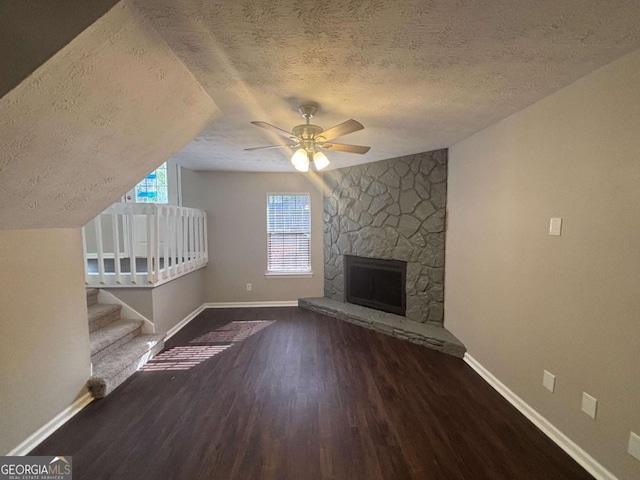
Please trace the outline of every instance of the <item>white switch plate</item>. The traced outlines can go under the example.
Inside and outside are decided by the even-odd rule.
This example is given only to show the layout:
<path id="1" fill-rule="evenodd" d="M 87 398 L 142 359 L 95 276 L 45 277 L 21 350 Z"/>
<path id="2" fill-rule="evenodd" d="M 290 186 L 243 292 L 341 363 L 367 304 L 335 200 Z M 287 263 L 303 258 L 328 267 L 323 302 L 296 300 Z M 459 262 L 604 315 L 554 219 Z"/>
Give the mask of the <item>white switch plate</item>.
<path id="1" fill-rule="evenodd" d="M 595 420 L 597 409 L 597 399 L 583 391 L 582 404 L 582 411 L 589 416 Z"/>
<path id="2" fill-rule="evenodd" d="M 546 370 L 544 370 L 543 381 L 543 386 L 548 390 L 553 393 L 555 388 L 555 381 L 556 377 L 552 374 Z"/>
<path id="3" fill-rule="evenodd" d="M 640 460 L 640 436 L 631 431 L 630 436 L 628 449 L 628 453 L 634 457 L 638 460 Z"/>
<path id="4" fill-rule="evenodd" d="M 252 285 L 251 283 L 247 283 L 246 286 L 246 290 L 248 291 L 252 291 Z"/>
<path id="5" fill-rule="evenodd" d="M 552 218 L 550 219 L 549 230 L 549 235 L 554 236 L 561 236 L 562 218 Z"/>

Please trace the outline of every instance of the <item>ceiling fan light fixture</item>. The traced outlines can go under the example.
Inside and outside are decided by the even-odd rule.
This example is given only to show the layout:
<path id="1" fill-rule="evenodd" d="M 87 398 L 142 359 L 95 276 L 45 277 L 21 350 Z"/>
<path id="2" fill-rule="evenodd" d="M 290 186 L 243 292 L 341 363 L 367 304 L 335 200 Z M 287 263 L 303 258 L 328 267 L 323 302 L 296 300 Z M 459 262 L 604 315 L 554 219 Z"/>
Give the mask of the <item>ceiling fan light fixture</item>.
<path id="1" fill-rule="evenodd" d="M 355 120 L 351 119 L 325 130 L 321 126 L 310 124 L 310 119 L 313 118 L 319 106 L 315 103 L 300 106 L 299 111 L 305 120 L 304 124 L 294 126 L 291 133 L 268 123 L 260 121 L 251 121 L 252 124 L 270 131 L 286 138 L 291 143 L 244 149 L 250 151 L 279 148 L 288 148 L 297 149 L 290 159 L 295 169 L 301 172 L 307 172 L 312 161 L 316 171 L 324 170 L 331 163 L 324 153 L 318 151 L 318 148 L 334 150 L 349 153 L 364 154 L 368 152 L 371 147 L 331 142 L 332 140 L 363 129 L 363 125 Z"/>
<path id="2" fill-rule="evenodd" d="M 319 171 L 325 168 L 330 164 L 329 160 L 324 153 L 320 152 L 316 152 L 313 156 L 313 160 L 316 170 Z"/>
<path id="3" fill-rule="evenodd" d="M 301 172 L 307 172 L 309 168 L 309 161 L 308 154 L 306 150 L 301 148 L 295 151 L 291 158 L 291 162 L 295 168 L 297 170 Z"/>

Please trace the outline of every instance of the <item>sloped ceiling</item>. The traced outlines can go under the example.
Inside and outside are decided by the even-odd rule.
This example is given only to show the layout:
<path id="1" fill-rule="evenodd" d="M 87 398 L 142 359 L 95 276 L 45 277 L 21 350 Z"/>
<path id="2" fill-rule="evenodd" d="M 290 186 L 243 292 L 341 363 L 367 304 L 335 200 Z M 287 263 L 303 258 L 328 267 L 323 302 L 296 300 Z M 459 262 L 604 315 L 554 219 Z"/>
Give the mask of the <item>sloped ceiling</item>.
<path id="1" fill-rule="evenodd" d="M 392 0 L 133 0 L 220 107 L 223 115 L 177 155 L 181 163 L 194 169 L 266 171 L 291 171 L 288 151 L 243 152 L 244 148 L 265 145 L 281 139 L 250 125 L 251 120 L 267 121 L 288 130 L 302 120 L 295 109 L 305 100 L 317 101 L 321 108 L 313 122 L 325 128 L 354 117 L 367 128 L 337 141 L 373 146 L 365 156 L 329 152 L 334 168 L 446 147 L 532 103 L 626 53 L 640 47 L 640 3 L 636 0 Z"/>
<path id="2" fill-rule="evenodd" d="M 127 2 L 121 2 L 56 54 L 0 100 L 0 229 L 63 227 L 82 226 L 196 136 L 219 112 L 214 102 L 148 22 L 141 18 Z"/>

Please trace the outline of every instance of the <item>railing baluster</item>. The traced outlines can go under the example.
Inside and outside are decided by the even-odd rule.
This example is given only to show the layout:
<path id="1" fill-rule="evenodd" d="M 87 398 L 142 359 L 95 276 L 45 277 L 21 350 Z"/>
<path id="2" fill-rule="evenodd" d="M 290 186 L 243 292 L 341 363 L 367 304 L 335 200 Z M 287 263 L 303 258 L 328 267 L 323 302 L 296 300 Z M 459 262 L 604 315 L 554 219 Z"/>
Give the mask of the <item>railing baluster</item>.
<path id="1" fill-rule="evenodd" d="M 120 255 L 119 228 L 118 219 L 119 215 L 114 212 L 110 214 L 111 218 L 112 230 L 114 257 L 114 268 L 116 283 L 120 284 L 122 283 L 121 274 Z"/>
<path id="2" fill-rule="evenodd" d="M 177 269 L 176 265 L 177 261 L 177 256 L 176 252 L 177 244 L 177 232 L 176 211 L 174 207 L 170 205 L 169 209 L 170 223 L 171 227 L 169 236 L 171 240 L 170 247 L 170 255 L 171 259 L 170 270 L 170 276 L 173 277 L 177 275 Z"/>
<path id="3" fill-rule="evenodd" d="M 195 266 L 195 217 L 194 212 L 190 212 L 190 237 L 189 241 L 190 245 L 190 251 L 189 256 L 190 260 L 189 265 L 191 271 Z"/>
<path id="4" fill-rule="evenodd" d="M 182 247 L 183 243 L 182 238 L 182 208 L 176 208 L 175 215 L 175 224 L 176 246 L 175 244 L 176 252 L 176 275 L 181 275 L 182 271 Z"/>
<path id="5" fill-rule="evenodd" d="M 187 273 L 190 269 L 190 211 L 186 210 L 184 217 L 184 239 L 185 244 L 184 246 L 185 256 L 184 258 L 185 270 Z"/>
<path id="6" fill-rule="evenodd" d="M 103 244 L 101 222 L 102 224 L 102 215 L 99 215 L 94 221 L 94 225 L 96 237 L 97 256 L 98 268 L 99 282 L 104 285 L 105 282 L 104 273 L 104 265 Z"/>
<path id="7" fill-rule="evenodd" d="M 182 224 L 182 269 L 183 273 L 187 270 L 188 254 L 188 241 L 187 216 L 187 212 L 182 211 L 182 220 L 181 218 Z"/>
<path id="8" fill-rule="evenodd" d="M 164 260 L 163 279 L 167 279 L 169 276 L 169 246 L 170 228 L 169 221 L 168 208 L 164 206 L 159 207 L 163 211 L 164 229 L 163 235 L 164 243 L 164 248 L 163 250 Z"/>
<path id="9" fill-rule="evenodd" d="M 184 246 L 183 235 L 184 231 L 183 226 L 183 210 L 179 207 L 176 211 L 176 271 L 179 276 L 182 273 L 184 268 L 183 261 L 183 244 Z"/>
<path id="10" fill-rule="evenodd" d="M 154 212 L 154 230 L 155 234 L 154 241 L 154 250 L 155 254 L 154 265 L 154 283 L 159 281 L 161 279 L 160 275 L 161 271 L 160 266 L 160 235 L 161 237 L 160 228 L 160 211 L 159 206 L 155 205 L 153 206 Z"/>
<path id="11" fill-rule="evenodd" d="M 204 253 L 204 233 L 203 226 L 202 217 L 199 213 L 197 217 L 198 219 L 198 266 L 202 265 Z"/>
<path id="12" fill-rule="evenodd" d="M 129 227 L 129 239 L 130 245 L 129 258 L 130 262 L 131 284 L 138 284 L 137 274 L 136 253 L 137 232 L 135 216 L 135 210 L 131 204 L 127 204 L 126 208 L 128 213 Z"/>
<path id="13" fill-rule="evenodd" d="M 183 267 L 183 272 L 188 271 L 188 211 L 183 211 L 182 219 L 183 239 L 183 244 L 182 253 L 183 257 L 182 261 Z"/>
<path id="14" fill-rule="evenodd" d="M 83 226 L 81 231 L 82 233 L 83 250 L 83 254 L 85 270 L 85 282 L 87 285 L 91 284 L 89 273 L 89 268 L 87 251 L 86 232 L 86 226 Z"/>
<path id="15" fill-rule="evenodd" d="M 155 245 L 155 238 L 153 224 L 153 208 L 150 206 L 146 206 L 145 209 L 147 236 L 147 274 L 146 283 L 154 283 L 154 276 L 153 272 L 155 271 L 153 264 L 153 258 L 155 257 L 155 253 L 153 249 Z"/>
<path id="16" fill-rule="evenodd" d="M 206 212 L 202 212 L 203 221 L 204 229 L 204 263 L 208 262 L 208 228 Z"/>
<path id="17" fill-rule="evenodd" d="M 194 260 L 193 267 L 197 268 L 198 264 L 199 252 L 199 233 L 198 216 L 194 211 L 193 219 L 194 231 L 193 229 L 194 237 L 194 241 L 193 256 Z"/>

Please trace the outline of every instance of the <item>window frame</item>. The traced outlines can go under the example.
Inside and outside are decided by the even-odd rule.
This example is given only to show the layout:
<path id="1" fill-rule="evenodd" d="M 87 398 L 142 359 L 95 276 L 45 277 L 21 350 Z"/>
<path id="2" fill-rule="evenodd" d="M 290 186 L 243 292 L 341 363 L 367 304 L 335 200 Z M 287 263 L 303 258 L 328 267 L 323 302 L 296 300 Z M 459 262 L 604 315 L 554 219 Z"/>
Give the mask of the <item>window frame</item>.
<path id="1" fill-rule="evenodd" d="M 265 198 L 265 214 L 266 226 L 265 230 L 266 238 L 266 269 L 265 276 L 273 278 L 292 278 L 313 277 L 312 252 L 312 215 L 311 192 L 267 192 Z M 275 271 L 269 270 L 269 213 L 269 196 L 308 196 L 309 214 L 309 230 L 307 234 L 309 239 L 309 271 Z"/>
<path id="2" fill-rule="evenodd" d="M 180 165 L 172 159 L 169 159 L 152 172 L 150 174 L 155 172 L 164 165 L 166 165 L 167 195 L 168 200 L 166 203 L 154 202 L 137 202 L 138 198 L 136 193 L 139 185 L 144 182 L 147 176 L 139 182 L 121 198 L 121 202 L 130 203 L 135 203 L 153 205 L 165 205 L 182 206 L 182 183 L 181 179 L 182 173 Z"/>

